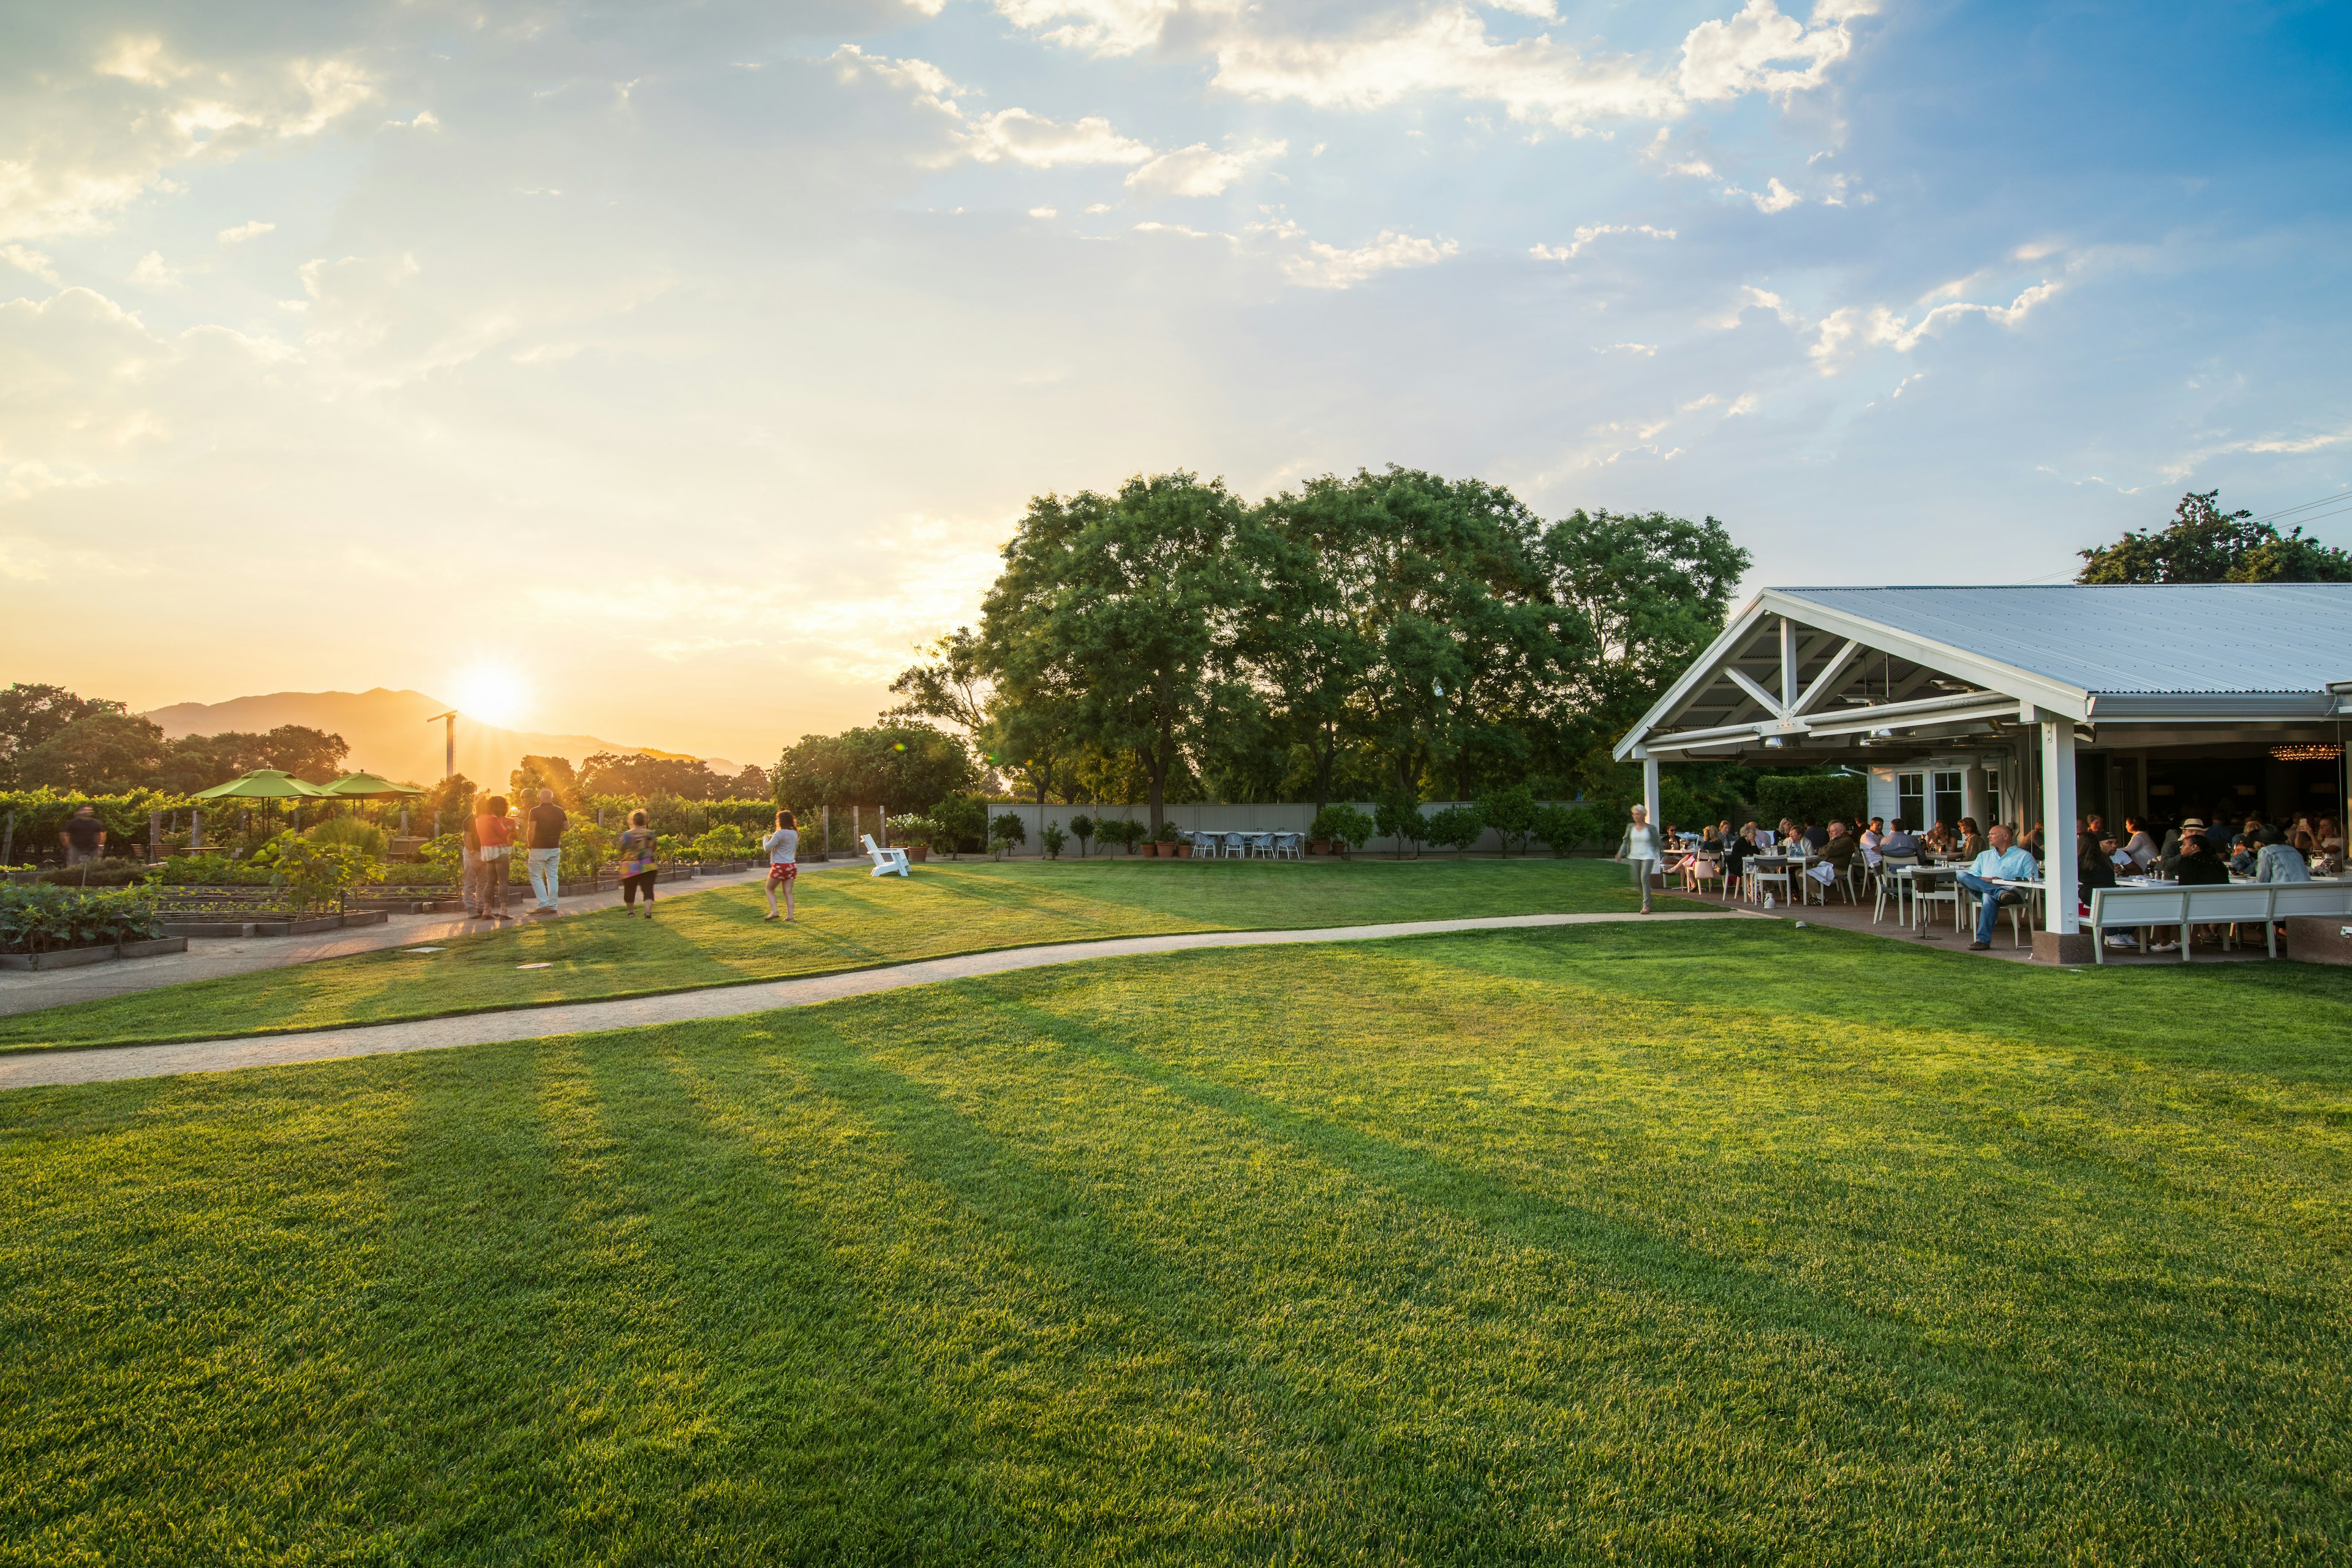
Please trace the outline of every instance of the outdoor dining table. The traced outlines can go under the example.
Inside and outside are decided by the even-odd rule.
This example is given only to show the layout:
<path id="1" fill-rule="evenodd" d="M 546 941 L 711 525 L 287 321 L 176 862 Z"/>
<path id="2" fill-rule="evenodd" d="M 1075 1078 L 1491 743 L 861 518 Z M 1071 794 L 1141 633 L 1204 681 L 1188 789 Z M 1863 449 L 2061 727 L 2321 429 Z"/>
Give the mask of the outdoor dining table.
<path id="1" fill-rule="evenodd" d="M 1894 873 L 1905 890 L 1911 911 L 1908 922 L 1916 932 L 1923 923 L 1923 908 L 1919 896 L 1922 878 L 1930 882 L 1944 877 L 1956 877 L 1962 868 L 1956 861 L 1938 864 L 1918 864 L 1894 868 Z"/>

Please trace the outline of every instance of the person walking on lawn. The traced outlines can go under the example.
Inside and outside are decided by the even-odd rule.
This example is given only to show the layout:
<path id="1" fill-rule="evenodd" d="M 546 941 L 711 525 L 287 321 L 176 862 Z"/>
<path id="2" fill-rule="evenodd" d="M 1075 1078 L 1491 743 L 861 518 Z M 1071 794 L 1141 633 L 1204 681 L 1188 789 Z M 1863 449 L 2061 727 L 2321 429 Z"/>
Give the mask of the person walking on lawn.
<path id="1" fill-rule="evenodd" d="M 652 919 L 655 898 L 656 837 L 650 828 L 646 813 L 642 808 L 630 813 L 627 828 L 620 835 L 615 852 L 621 867 L 625 918 L 634 917 L 635 899 L 641 890 L 646 900 L 645 919 Z"/>
<path id="2" fill-rule="evenodd" d="M 762 842 L 771 862 L 764 891 L 771 910 L 765 920 L 778 921 L 777 890 L 781 885 L 783 894 L 782 919 L 789 924 L 794 918 L 793 888 L 797 873 L 796 856 L 798 837 L 794 813 L 783 808 L 774 815 L 775 831 Z"/>
<path id="3" fill-rule="evenodd" d="M 1641 913 L 1652 913 L 1651 877 L 1662 857 L 1658 836 L 1648 823 L 1646 808 L 1637 804 L 1631 808 L 1631 822 L 1621 843 L 1618 858 L 1631 862 L 1634 879 L 1641 895 Z"/>
<path id="4" fill-rule="evenodd" d="M 515 824 L 509 815 L 509 805 L 503 796 L 491 796 L 475 821 L 475 830 L 479 841 L 482 868 L 481 909 L 476 918 L 502 921 L 509 875 L 508 862 L 513 844 Z"/>
<path id="5" fill-rule="evenodd" d="M 555 803 L 553 790 L 543 788 L 538 792 L 538 803 L 529 814 L 528 871 L 537 903 L 535 916 L 557 915 L 560 887 L 560 858 L 562 837 L 568 825 L 567 814 Z"/>
<path id="6" fill-rule="evenodd" d="M 462 895 L 469 918 L 481 919 L 484 900 L 481 847 L 477 830 L 478 814 L 469 810 L 464 818 L 461 832 L 462 876 Z"/>

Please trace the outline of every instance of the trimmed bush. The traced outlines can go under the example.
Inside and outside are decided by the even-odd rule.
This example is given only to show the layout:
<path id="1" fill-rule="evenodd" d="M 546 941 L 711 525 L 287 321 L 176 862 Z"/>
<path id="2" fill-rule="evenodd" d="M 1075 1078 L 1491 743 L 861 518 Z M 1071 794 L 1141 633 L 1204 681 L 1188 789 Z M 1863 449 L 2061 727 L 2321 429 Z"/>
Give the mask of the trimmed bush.
<path id="1" fill-rule="evenodd" d="M 1360 851 L 1378 830 L 1373 817 L 1351 805 L 1332 804 L 1318 811 L 1308 832 L 1310 839 L 1344 843 L 1350 851 Z"/>
<path id="2" fill-rule="evenodd" d="M 1047 820 L 1041 833 L 1041 847 L 1048 858 L 1056 860 L 1068 837 L 1059 824 Z"/>
<path id="3" fill-rule="evenodd" d="M 1793 822 L 1822 825 L 1835 819 L 1851 823 L 1866 812 L 1866 780 L 1861 776 L 1843 774 L 1784 774 L 1762 776 L 1757 783 L 1759 821 L 1776 824 L 1784 817 Z"/>
<path id="4" fill-rule="evenodd" d="M 1396 792 L 1378 803 L 1375 818 L 1377 833 L 1393 839 L 1396 858 L 1402 858 L 1409 847 L 1417 857 L 1419 846 L 1427 837 L 1426 820 L 1421 812 L 1419 799 L 1409 792 Z"/>
<path id="5" fill-rule="evenodd" d="M 1465 853 L 1484 837 L 1486 825 L 1480 811 L 1474 805 L 1451 805 L 1431 815 L 1424 830 L 1428 842 L 1437 847 Z"/>
<path id="6" fill-rule="evenodd" d="M 1068 824 L 1068 832 L 1078 841 L 1082 858 L 1088 853 L 1088 841 L 1096 836 L 1097 826 L 1093 819 L 1087 816 L 1082 814 L 1070 817 Z"/>
<path id="7" fill-rule="evenodd" d="M 1515 850 L 1524 853 L 1535 827 L 1538 807 L 1531 790 L 1523 784 L 1481 796 L 1476 807 L 1486 826 L 1491 827 L 1501 837 L 1506 853 Z"/>
<path id="8" fill-rule="evenodd" d="M 1536 814 L 1530 835 L 1551 849 L 1556 857 L 1565 856 L 1583 842 L 1606 836 L 1607 823 L 1600 808 L 1588 803 L 1565 805 L 1555 805 L 1540 808 Z"/>

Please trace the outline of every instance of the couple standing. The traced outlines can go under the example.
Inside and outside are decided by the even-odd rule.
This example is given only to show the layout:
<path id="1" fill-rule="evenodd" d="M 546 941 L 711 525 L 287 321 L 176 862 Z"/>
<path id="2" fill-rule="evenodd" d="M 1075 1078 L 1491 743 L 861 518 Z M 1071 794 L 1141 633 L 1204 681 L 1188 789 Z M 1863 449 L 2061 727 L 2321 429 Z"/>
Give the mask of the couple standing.
<path id="1" fill-rule="evenodd" d="M 467 901 L 474 918 L 502 921 L 508 879 L 507 863 L 513 854 L 518 829 L 527 831 L 527 868 L 536 901 L 535 918 L 558 914 L 561 844 L 569 816 L 555 802 L 552 790 L 541 789 L 526 822 L 518 825 L 504 796 L 491 796 L 469 823 L 466 845 L 468 878 Z"/>

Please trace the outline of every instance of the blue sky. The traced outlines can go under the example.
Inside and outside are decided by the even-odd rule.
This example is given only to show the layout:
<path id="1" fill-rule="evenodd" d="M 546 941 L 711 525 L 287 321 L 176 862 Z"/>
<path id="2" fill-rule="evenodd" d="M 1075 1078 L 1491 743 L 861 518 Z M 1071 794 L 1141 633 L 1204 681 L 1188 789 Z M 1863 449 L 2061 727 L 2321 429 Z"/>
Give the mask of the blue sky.
<path id="1" fill-rule="evenodd" d="M 285 687 L 526 688 L 533 724 L 741 756 L 870 716 L 910 646 L 969 615 L 1027 497 L 1178 467 L 1222 476 L 1253 497 L 1318 473 L 1397 462 L 1505 482 L 1547 516 L 1594 505 L 1720 516 L 1757 555 L 1756 584 L 2047 580 L 2126 526 L 2159 524 L 2190 487 L 2267 513 L 2352 486 L 2352 378 L 2347 378 L 2347 13 L 2342 5 L 2007 7 L 1832 0 L 1818 5 L 1066 0 L 505 6 L 408 5 L 13 6 L 0 79 L 0 644 L 11 679 L 53 679 L 152 704 Z M 269 656 L 216 628 L 268 626 Z M 2314 529 L 2352 540 L 2352 511 Z"/>

